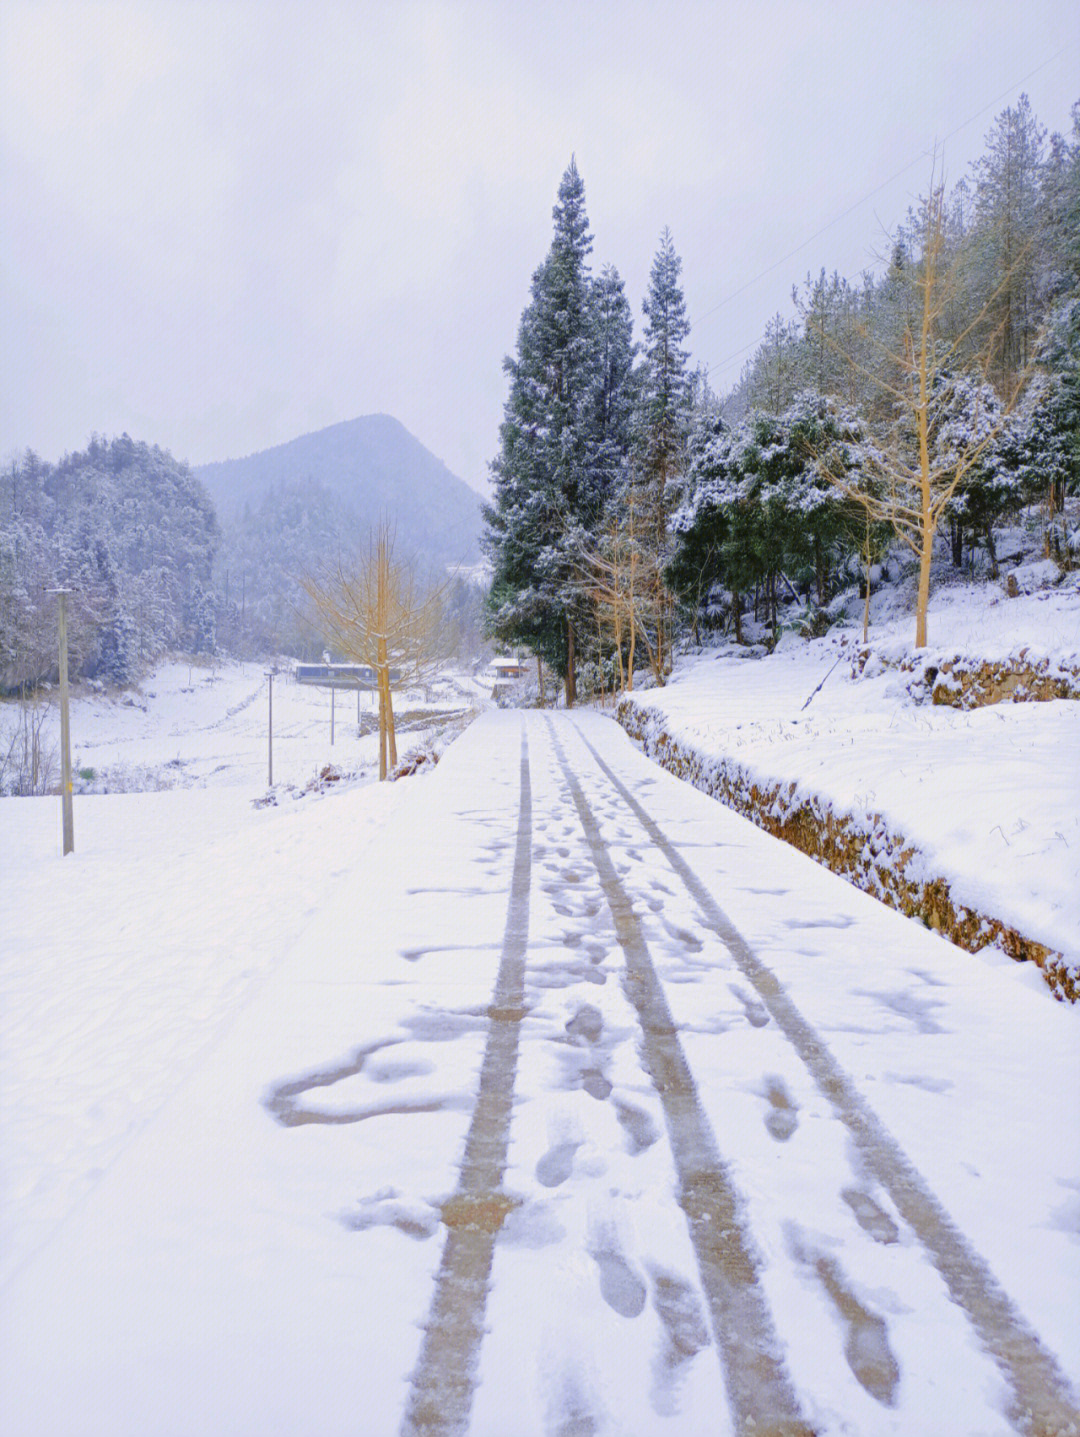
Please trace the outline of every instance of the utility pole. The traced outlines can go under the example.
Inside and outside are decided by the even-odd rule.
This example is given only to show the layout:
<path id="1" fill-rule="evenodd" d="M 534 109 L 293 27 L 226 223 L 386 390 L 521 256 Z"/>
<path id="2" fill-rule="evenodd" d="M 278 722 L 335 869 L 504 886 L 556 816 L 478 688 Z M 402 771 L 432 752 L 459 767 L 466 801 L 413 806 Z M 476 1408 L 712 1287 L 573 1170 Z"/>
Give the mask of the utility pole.
<path id="1" fill-rule="evenodd" d="M 331 681 L 331 694 L 332 698 L 331 709 L 330 740 L 330 745 L 334 746 L 335 728 L 335 710 L 336 686 Z"/>
<path id="2" fill-rule="evenodd" d="M 66 599 L 70 590 L 58 589 L 49 591 L 58 595 L 59 668 L 61 719 L 61 786 L 63 833 L 63 857 L 74 851 L 72 780 L 70 737 L 67 618 Z"/>
<path id="3" fill-rule="evenodd" d="M 273 734 L 272 719 L 273 709 L 272 702 L 274 669 L 266 674 L 269 682 L 269 705 L 268 728 L 268 787 L 273 788 Z"/>

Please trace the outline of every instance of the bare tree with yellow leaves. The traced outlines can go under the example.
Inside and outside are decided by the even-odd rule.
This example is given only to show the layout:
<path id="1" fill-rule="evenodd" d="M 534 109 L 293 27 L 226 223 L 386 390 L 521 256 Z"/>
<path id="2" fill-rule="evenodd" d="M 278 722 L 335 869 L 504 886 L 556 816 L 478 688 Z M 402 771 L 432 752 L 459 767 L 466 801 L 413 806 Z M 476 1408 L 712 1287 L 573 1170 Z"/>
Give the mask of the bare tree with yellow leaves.
<path id="1" fill-rule="evenodd" d="M 812 310 L 804 310 L 807 331 L 838 350 L 866 389 L 881 396 L 876 433 L 857 467 L 858 479 L 847 464 L 831 466 L 827 455 L 817 457 L 822 471 L 839 491 L 862 506 L 871 520 L 887 522 L 919 560 L 916 608 L 916 647 L 925 647 L 932 552 L 939 525 L 950 504 L 992 459 L 995 446 L 1004 436 L 1025 376 L 1017 376 L 1008 394 L 997 394 L 988 378 L 1001 344 L 999 335 L 986 329 L 997 289 L 975 315 L 958 325 L 955 321 L 962 278 L 959 262 L 950 250 L 944 187 L 933 183 L 916 226 L 921 252 L 910 261 L 896 288 L 901 293 L 890 322 L 865 326 L 858 348 L 840 346 L 832 334 L 814 329 L 819 322 Z"/>
<path id="2" fill-rule="evenodd" d="M 421 592 L 412 566 L 394 559 L 392 528 L 385 522 L 371 535 L 366 556 L 352 565 L 341 560 L 318 575 L 305 576 L 299 581 L 313 608 L 313 622 L 346 659 L 374 669 L 379 709 L 379 777 L 383 781 L 398 762 L 392 696 L 393 689 L 424 684 L 433 679 L 447 656 L 442 609 L 443 586 Z"/>

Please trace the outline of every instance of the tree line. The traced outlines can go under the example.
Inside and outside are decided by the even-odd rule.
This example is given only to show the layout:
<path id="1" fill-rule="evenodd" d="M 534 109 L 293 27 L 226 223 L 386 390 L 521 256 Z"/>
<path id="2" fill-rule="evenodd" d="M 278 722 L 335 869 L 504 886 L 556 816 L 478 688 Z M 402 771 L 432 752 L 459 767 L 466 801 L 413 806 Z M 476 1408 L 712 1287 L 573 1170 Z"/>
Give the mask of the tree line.
<path id="1" fill-rule="evenodd" d="M 6 465 L 0 477 L 0 693 L 25 692 L 55 677 L 57 661 L 56 599 L 48 591 L 68 588 L 70 675 L 120 686 L 130 685 L 165 654 L 212 655 L 219 651 L 246 658 L 286 652 L 302 658 L 317 657 L 334 637 L 306 602 L 303 578 L 320 574 L 328 559 L 342 567 L 362 565 L 366 532 L 353 507 L 340 495 L 312 478 L 274 486 L 222 530 L 202 481 L 167 451 L 122 435 L 112 440 L 93 435 L 87 447 L 50 464 L 30 450 Z M 467 576 L 458 575 L 443 585 L 442 617 L 450 650 L 466 658 L 484 648 L 481 593 Z M 416 584 L 438 588 L 446 570 L 418 559 L 411 566 Z"/>
<path id="2" fill-rule="evenodd" d="M 50 465 L 30 450 L 5 468 L 0 495 L 0 689 L 10 691 L 31 687 L 55 674 L 57 659 L 55 600 L 47 591 L 68 588 L 70 672 L 120 685 L 132 682 L 147 664 L 167 652 L 212 653 L 216 645 L 217 603 L 212 584 L 212 569 L 219 541 L 218 522 L 206 492 L 187 466 L 160 448 L 122 436 L 109 440 L 93 435 L 87 448 Z"/>
<path id="3" fill-rule="evenodd" d="M 996 573 L 995 526 L 1026 503 L 1042 502 L 1047 553 L 1066 565 L 1076 561 L 1063 501 L 1080 487 L 1080 105 L 1074 106 L 1071 138 L 1046 137 L 1025 97 L 998 116 L 971 176 L 948 190 L 939 175 L 896 231 L 883 270 L 854 282 L 824 272 L 793 289 L 796 319 L 774 318 L 731 394 L 716 396 L 684 347 L 689 333 L 677 254 L 666 229 L 655 256 L 644 306 L 644 340 L 636 345 L 622 283 L 611 265 L 592 276 L 583 183 L 572 161 L 559 187 L 551 249 L 533 276 L 531 298 L 521 318 L 493 475 L 495 498 L 484 514 L 493 573 L 488 625 L 498 640 L 530 646 L 560 673 L 572 703 L 581 665 L 626 688 L 641 661 L 663 682 L 675 632 L 728 622 L 739 639 L 747 602 L 776 626 L 780 603 L 798 596 L 819 623 L 827 601 L 861 574 L 868 606 L 871 574 L 891 543 L 907 544 L 917 562 L 916 645 L 926 644 L 930 563 L 940 549 L 958 566 L 978 548 Z"/>

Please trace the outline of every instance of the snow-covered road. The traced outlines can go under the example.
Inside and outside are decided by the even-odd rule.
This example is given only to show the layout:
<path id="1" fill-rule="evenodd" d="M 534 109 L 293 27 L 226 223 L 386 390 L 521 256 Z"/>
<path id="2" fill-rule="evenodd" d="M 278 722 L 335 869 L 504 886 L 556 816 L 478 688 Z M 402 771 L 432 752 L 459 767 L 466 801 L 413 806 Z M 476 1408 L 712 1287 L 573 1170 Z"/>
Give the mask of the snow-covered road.
<path id="1" fill-rule="evenodd" d="M 1076 1019 L 1020 967 L 953 949 L 651 765 L 612 722 L 593 714 L 488 713 L 449 749 L 438 769 L 401 791 L 378 841 L 273 972 L 1 1296 L 0 1427 L 21 1437 L 293 1437 L 467 1431 L 479 1437 L 558 1433 L 1044 1434 L 1080 1431 L 1080 1136 L 1075 1116 L 1080 1067 Z"/>

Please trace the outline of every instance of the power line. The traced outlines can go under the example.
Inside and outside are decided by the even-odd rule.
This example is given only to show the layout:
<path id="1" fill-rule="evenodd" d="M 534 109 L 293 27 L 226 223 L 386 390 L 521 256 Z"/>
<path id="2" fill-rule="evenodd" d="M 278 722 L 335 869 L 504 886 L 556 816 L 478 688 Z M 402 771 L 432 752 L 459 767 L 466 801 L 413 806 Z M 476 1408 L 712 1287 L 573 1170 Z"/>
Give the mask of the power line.
<path id="1" fill-rule="evenodd" d="M 714 314 L 793 258 L 827 231 L 860 208 L 865 202 L 885 189 L 925 159 L 924 151 L 876 186 L 866 192 L 856 201 L 788 252 L 695 319 L 695 327 Z M 1067 53 L 1069 47 L 1063 47 L 1042 62 L 947 133 L 938 143 L 944 145 L 1036 75 Z M 749 349 L 756 347 L 756 340 L 721 361 L 705 365 L 706 374 L 721 370 Z"/>

